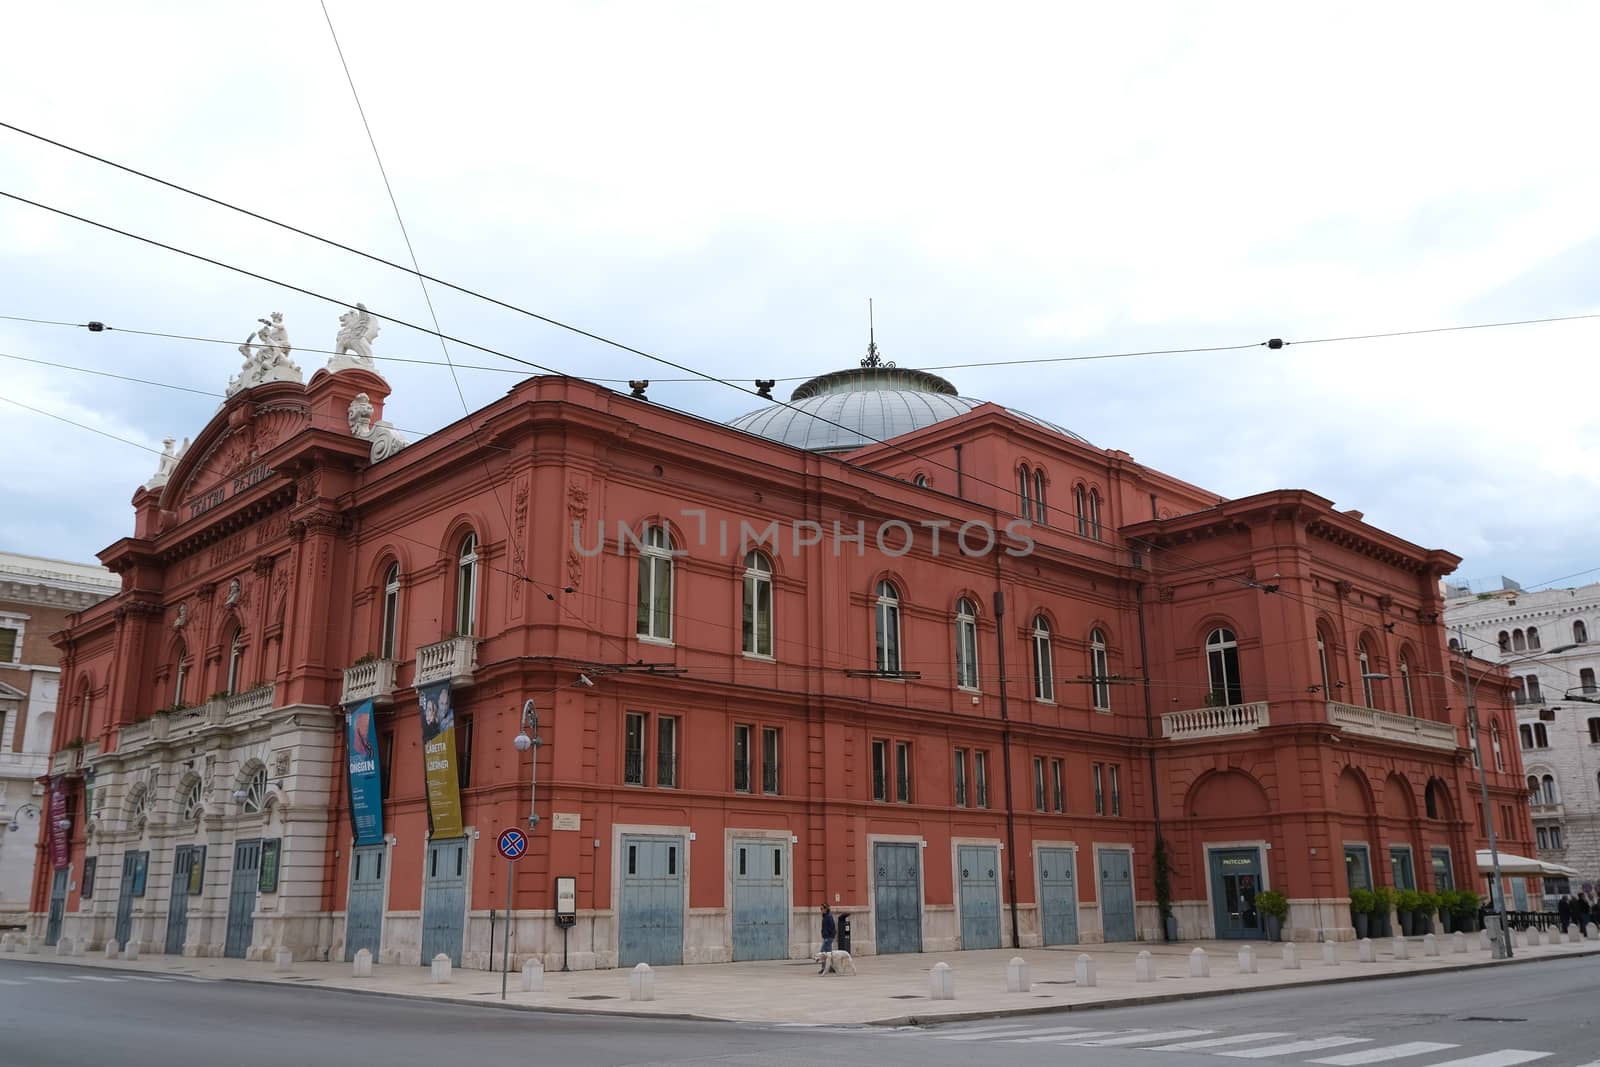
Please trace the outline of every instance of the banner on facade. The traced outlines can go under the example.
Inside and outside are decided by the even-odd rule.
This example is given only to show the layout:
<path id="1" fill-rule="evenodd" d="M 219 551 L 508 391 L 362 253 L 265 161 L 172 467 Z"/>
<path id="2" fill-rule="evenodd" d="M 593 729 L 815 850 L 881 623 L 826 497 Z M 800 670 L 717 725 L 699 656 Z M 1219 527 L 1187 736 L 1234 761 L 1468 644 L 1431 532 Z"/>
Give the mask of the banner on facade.
<path id="1" fill-rule="evenodd" d="M 67 784 L 61 776 L 52 776 L 49 781 L 46 807 L 48 827 L 50 856 L 53 869 L 60 870 L 70 866 L 69 835 L 70 826 L 67 815 Z"/>
<path id="2" fill-rule="evenodd" d="M 367 699 L 348 708 L 346 712 L 348 784 L 355 844 L 361 846 L 381 843 L 383 839 L 382 808 L 382 786 L 373 700 Z"/>
<path id="3" fill-rule="evenodd" d="M 419 687 L 418 694 L 426 783 L 432 838 L 458 837 L 463 833 L 457 764 L 454 711 L 452 704 L 450 683 L 446 681 Z"/>

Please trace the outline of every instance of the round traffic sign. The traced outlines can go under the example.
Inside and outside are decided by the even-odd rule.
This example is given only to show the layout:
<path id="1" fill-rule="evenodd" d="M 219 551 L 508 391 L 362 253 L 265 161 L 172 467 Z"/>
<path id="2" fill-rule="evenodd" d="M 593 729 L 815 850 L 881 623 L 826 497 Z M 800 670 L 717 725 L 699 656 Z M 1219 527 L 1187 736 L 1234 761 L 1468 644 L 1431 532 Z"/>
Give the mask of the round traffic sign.
<path id="1" fill-rule="evenodd" d="M 500 854 L 508 860 L 518 859 L 525 853 L 528 843 L 526 833 L 519 828 L 508 828 L 501 831 L 497 840 L 497 847 Z"/>

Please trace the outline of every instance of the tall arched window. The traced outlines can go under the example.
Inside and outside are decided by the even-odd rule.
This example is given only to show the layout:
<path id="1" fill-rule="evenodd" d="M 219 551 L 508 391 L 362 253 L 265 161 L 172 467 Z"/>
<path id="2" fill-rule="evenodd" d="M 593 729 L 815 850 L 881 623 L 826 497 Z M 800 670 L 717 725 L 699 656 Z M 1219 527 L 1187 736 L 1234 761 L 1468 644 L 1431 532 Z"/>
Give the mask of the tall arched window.
<path id="1" fill-rule="evenodd" d="M 1089 527 L 1088 522 L 1088 500 L 1086 488 L 1080 484 L 1074 487 L 1074 502 L 1076 518 L 1077 533 L 1081 536 L 1088 536 Z"/>
<path id="2" fill-rule="evenodd" d="M 229 653 L 226 678 L 226 692 L 230 695 L 237 693 L 241 682 L 242 666 L 244 647 L 242 630 L 235 626 L 229 645 Z"/>
<path id="3" fill-rule="evenodd" d="M 1527 630 L 1527 642 L 1529 650 L 1538 650 L 1542 647 L 1539 633 L 1537 627 L 1531 625 Z"/>
<path id="4" fill-rule="evenodd" d="M 1045 484 L 1045 479 L 1042 469 L 1035 469 L 1033 476 L 1034 486 L 1034 520 L 1041 524 L 1045 524 L 1047 520 Z"/>
<path id="5" fill-rule="evenodd" d="M 958 600 L 956 607 L 956 658 L 958 687 L 970 689 L 979 688 L 976 604 L 969 598 L 964 597 Z"/>
<path id="6" fill-rule="evenodd" d="M 1572 629 L 1573 631 L 1573 641 L 1578 644 L 1587 643 L 1588 637 L 1586 623 L 1582 620 L 1578 620 L 1573 623 Z"/>
<path id="7" fill-rule="evenodd" d="M 1526 639 L 1523 631 L 1519 628 L 1512 631 L 1512 651 L 1526 651 Z"/>
<path id="8" fill-rule="evenodd" d="M 1111 686 L 1106 637 L 1101 629 L 1095 628 L 1090 632 L 1090 669 L 1092 680 L 1091 686 L 1093 707 L 1100 711 L 1109 711 L 1111 707 Z"/>
<path id="9" fill-rule="evenodd" d="M 879 582 L 876 588 L 875 621 L 875 661 L 877 671 L 888 673 L 898 673 L 901 669 L 900 624 L 900 595 L 892 581 L 884 580 Z"/>
<path id="10" fill-rule="evenodd" d="M 1559 802 L 1559 798 L 1555 780 L 1551 774 L 1545 774 L 1541 780 L 1543 799 L 1543 803 L 1547 805 L 1553 805 Z"/>
<path id="11" fill-rule="evenodd" d="M 1041 614 L 1035 616 L 1033 622 L 1032 637 L 1034 665 L 1035 698 L 1042 701 L 1054 701 L 1053 661 L 1051 647 L 1051 634 L 1048 620 Z"/>
<path id="12" fill-rule="evenodd" d="M 1217 628 L 1209 634 L 1206 644 L 1209 685 L 1212 705 L 1228 705 L 1242 703 L 1242 685 L 1239 672 L 1238 647 L 1234 632 L 1226 628 Z"/>
<path id="13" fill-rule="evenodd" d="M 394 659 L 397 640 L 398 614 L 398 603 L 400 588 L 400 570 L 398 562 L 393 562 L 387 570 L 384 582 L 382 617 L 379 654 L 382 659 Z"/>
<path id="14" fill-rule="evenodd" d="M 1358 644 L 1358 661 L 1361 677 L 1364 705 L 1370 708 L 1374 708 L 1378 706 L 1376 699 L 1370 652 L 1366 642 L 1363 638 Z"/>
<path id="15" fill-rule="evenodd" d="M 773 655 L 773 596 L 772 563 L 760 551 L 750 551 L 745 560 L 743 616 L 743 650 L 746 654 L 769 657 Z"/>
<path id="16" fill-rule="evenodd" d="M 1505 652 L 1511 651 L 1511 635 L 1506 631 L 1500 631 L 1497 638 L 1498 647 L 1500 651 Z"/>
<path id="17" fill-rule="evenodd" d="M 1019 514 L 1025 519 L 1031 519 L 1033 514 L 1032 493 L 1032 475 L 1029 467 L 1025 464 L 1020 467 L 1018 476 L 1019 480 Z"/>
<path id="18" fill-rule="evenodd" d="M 1411 684 L 1411 672 L 1409 662 L 1406 656 L 1402 654 L 1399 660 L 1398 668 L 1405 713 L 1413 718 L 1416 714 L 1413 699 L 1413 694 Z"/>
<path id="19" fill-rule="evenodd" d="M 1502 772 L 1506 769 L 1501 745 L 1500 732 L 1497 720 L 1491 723 L 1491 737 L 1494 762 L 1496 770 Z"/>
<path id="20" fill-rule="evenodd" d="M 1580 686 L 1583 693 L 1586 695 L 1594 694 L 1597 688 L 1596 683 L 1596 671 L 1592 668 L 1581 668 L 1579 674 Z"/>
<path id="21" fill-rule="evenodd" d="M 181 706 L 185 704 L 185 696 L 190 665 L 186 646 L 180 642 L 176 651 L 175 678 L 173 696 L 173 706 Z"/>
<path id="22" fill-rule="evenodd" d="M 1091 490 L 1089 494 L 1089 506 L 1090 536 L 1097 541 L 1102 539 L 1101 514 L 1101 499 L 1098 490 Z"/>
<path id="23" fill-rule="evenodd" d="M 653 523 L 645 527 L 641 548 L 638 574 L 637 633 L 639 637 L 663 641 L 672 641 L 673 560 L 670 536 L 663 525 Z"/>
<path id="24" fill-rule="evenodd" d="M 474 532 L 468 532 L 462 539 L 458 553 L 456 600 L 456 635 L 469 637 L 475 633 L 478 595 L 478 569 L 479 557 L 477 551 L 478 541 Z"/>
<path id="25" fill-rule="evenodd" d="M 1319 661 L 1321 688 L 1325 700 L 1332 700 L 1333 690 L 1329 669 L 1328 650 L 1328 643 L 1323 630 L 1319 625 L 1316 636 L 1316 644 Z"/>

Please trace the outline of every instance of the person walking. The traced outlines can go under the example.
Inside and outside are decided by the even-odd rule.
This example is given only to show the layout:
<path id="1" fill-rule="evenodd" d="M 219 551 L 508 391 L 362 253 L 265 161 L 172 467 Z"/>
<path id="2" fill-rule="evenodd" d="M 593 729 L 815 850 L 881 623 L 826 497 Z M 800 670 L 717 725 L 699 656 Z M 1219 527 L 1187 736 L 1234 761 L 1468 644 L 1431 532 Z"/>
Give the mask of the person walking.
<path id="1" fill-rule="evenodd" d="M 1571 898 L 1566 894 L 1562 894 L 1557 904 L 1557 914 L 1560 930 L 1563 935 L 1567 933 L 1573 915 Z"/>
<path id="2" fill-rule="evenodd" d="M 1586 893 L 1581 893 L 1572 901 L 1573 920 L 1577 923 L 1580 935 L 1585 935 L 1587 927 L 1592 920 L 1592 907 Z"/>
<path id="3" fill-rule="evenodd" d="M 821 953 L 822 957 L 819 975 L 824 974 L 828 971 L 831 961 L 829 955 L 833 950 L 837 930 L 836 921 L 828 905 L 824 904 L 821 908 L 821 932 L 822 944 Z"/>

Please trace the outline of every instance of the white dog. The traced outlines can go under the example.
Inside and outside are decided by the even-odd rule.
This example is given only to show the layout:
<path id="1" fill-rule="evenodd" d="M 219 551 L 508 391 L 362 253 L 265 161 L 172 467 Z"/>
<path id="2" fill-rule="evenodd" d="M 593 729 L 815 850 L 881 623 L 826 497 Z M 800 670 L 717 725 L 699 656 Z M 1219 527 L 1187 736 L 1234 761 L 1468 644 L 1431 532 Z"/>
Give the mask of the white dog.
<path id="1" fill-rule="evenodd" d="M 813 961 L 822 966 L 826 972 L 853 975 L 857 974 L 850 952 L 842 950 L 835 950 L 824 953 L 820 952 L 815 955 Z"/>

